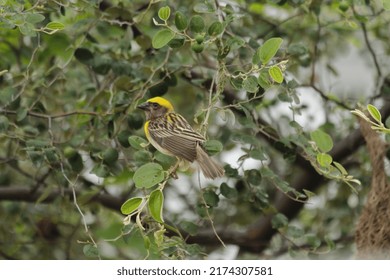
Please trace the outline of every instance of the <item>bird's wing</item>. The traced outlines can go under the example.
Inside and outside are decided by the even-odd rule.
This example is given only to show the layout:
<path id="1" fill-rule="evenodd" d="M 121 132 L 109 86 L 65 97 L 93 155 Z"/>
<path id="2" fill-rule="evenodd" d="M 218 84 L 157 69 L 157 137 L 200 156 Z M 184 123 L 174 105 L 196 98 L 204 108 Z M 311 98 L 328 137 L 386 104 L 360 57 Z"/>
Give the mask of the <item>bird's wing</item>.
<path id="1" fill-rule="evenodd" d="M 162 148 L 167 150 L 174 155 L 192 162 L 196 159 L 197 155 L 196 146 L 198 142 L 203 143 L 205 140 L 203 136 L 195 131 L 193 129 L 183 117 L 177 114 L 168 114 L 166 117 L 168 121 L 166 121 L 163 119 L 154 121 L 150 123 L 148 128 L 150 135 Z"/>

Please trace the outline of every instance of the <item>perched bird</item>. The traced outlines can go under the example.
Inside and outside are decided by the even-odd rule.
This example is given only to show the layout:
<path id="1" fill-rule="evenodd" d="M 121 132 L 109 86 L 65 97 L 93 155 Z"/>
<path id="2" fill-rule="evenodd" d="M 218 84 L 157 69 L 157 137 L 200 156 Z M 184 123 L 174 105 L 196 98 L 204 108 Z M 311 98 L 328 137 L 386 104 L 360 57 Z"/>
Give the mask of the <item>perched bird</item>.
<path id="1" fill-rule="evenodd" d="M 190 162 L 197 161 L 205 177 L 213 179 L 224 175 L 224 169 L 218 164 L 207 154 L 202 145 L 205 141 L 204 137 L 193 129 L 185 119 L 180 115 L 174 112 L 172 104 L 167 100 L 161 97 L 153 97 L 137 107 L 145 111 L 147 121 L 145 122 L 144 127 L 145 134 L 150 143 L 158 150 L 163 153 L 180 159 L 184 159 Z"/>

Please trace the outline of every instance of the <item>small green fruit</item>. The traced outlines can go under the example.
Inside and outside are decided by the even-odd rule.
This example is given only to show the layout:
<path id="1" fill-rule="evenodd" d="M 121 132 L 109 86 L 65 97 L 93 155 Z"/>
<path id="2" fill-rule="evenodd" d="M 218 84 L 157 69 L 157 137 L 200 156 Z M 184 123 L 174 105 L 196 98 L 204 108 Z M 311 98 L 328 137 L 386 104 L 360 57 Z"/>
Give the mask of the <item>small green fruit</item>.
<path id="1" fill-rule="evenodd" d="M 349 8 L 349 3 L 347 1 L 343 1 L 339 3 L 339 8 L 342 12 L 346 12 Z"/>
<path id="2" fill-rule="evenodd" d="M 117 136 L 118 141 L 121 145 L 122 147 L 127 148 L 131 145 L 130 144 L 128 141 L 129 136 L 131 136 L 131 132 L 128 130 L 124 130 L 120 132 L 119 132 Z"/>
<path id="3" fill-rule="evenodd" d="M 64 154 L 65 158 L 72 158 L 76 156 L 77 152 L 74 148 L 70 146 L 66 146 L 64 149 Z"/>
<path id="4" fill-rule="evenodd" d="M 202 44 L 204 43 L 200 44 L 196 42 L 194 43 L 193 43 L 191 47 L 194 52 L 197 53 L 201 53 L 204 49 L 204 44 Z"/>
<path id="5" fill-rule="evenodd" d="M 185 15 L 182 13 L 178 11 L 175 15 L 175 24 L 178 30 L 181 31 L 185 30 L 188 26 L 188 21 Z"/>
<path id="6" fill-rule="evenodd" d="M 202 17 L 198 15 L 196 15 L 192 17 L 190 21 L 190 30 L 195 33 L 199 33 L 203 31 L 205 27 L 205 23 Z"/>
<path id="7" fill-rule="evenodd" d="M 102 155 L 103 161 L 103 162 L 109 166 L 113 165 L 118 159 L 119 155 L 116 149 L 112 148 L 109 148 L 105 150 Z"/>
<path id="8" fill-rule="evenodd" d="M 198 44 L 202 44 L 204 41 L 204 35 L 198 34 L 195 36 L 195 39 Z"/>
<path id="9" fill-rule="evenodd" d="M 128 127 L 135 130 L 140 129 L 143 125 L 144 120 L 143 119 L 141 115 L 142 114 L 138 114 L 135 113 L 128 115 L 127 120 Z"/>
<path id="10" fill-rule="evenodd" d="M 223 27 L 222 23 L 221 23 L 217 21 L 215 22 L 214 22 L 210 25 L 208 29 L 208 33 L 210 36 L 214 36 L 218 35 L 223 32 Z"/>

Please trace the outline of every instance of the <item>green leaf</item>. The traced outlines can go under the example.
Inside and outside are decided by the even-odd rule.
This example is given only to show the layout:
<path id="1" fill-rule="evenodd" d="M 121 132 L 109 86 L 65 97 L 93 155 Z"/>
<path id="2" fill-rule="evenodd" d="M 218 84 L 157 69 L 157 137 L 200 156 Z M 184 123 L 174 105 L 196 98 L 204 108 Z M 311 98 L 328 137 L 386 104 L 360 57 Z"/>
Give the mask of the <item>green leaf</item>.
<path id="1" fill-rule="evenodd" d="M 150 238 L 146 235 L 142 235 L 144 243 L 144 246 L 146 250 L 149 250 L 151 245 L 151 243 Z"/>
<path id="2" fill-rule="evenodd" d="M 133 135 L 128 138 L 128 140 L 129 144 L 135 149 L 139 150 L 143 150 L 147 144 L 148 143 L 144 138 L 134 135 Z"/>
<path id="3" fill-rule="evenodd" d="M 224 166 L 225 174 L 225 176 L 233 178 L 237 178 L 239 175 L 238 170 L 234 168 L 227 164 L 227 165 Z"/>
<path id="4" fill-rule="evenodd" d="M 51 30 L 61 30 L 65 28 L 65 25 L 63 23 L 57 22 L 49 22 L 46 26 L 45 28 Z"/>
<path id="5" fill-rule="evenodd" d="M 90 257 L 95 257 L 99 256 L 99 254 L 98 250 L 96 246 L 92 244 L 86 244 L 83 248 L 83 252 L 85 256 Z"/>
<path id="6" fill-rule="evenodd" d="M 293 192 L 294 190 L 293 188 L 288 185 L 290 184 L 279 177 L 279 176 L 275 174 L 272 170 L 267 167 L 263 167 L 260 169 L 260 173 L 263 179 L 264 178 L 265 178 L 273 182 L 273 184 L 279 188 L 279 189 L 285 193 L 290 192 L 290 191 Z"/>
<path id="7" fill-rule="evenodd" d="M 283 74 L 279 66 L 273 66 L 269 68 L 268 72 L 271 77 L 275 82 L 279 83 L 279 84 L 283 82 Z"/>
<path id="8" fill-rule="evenodd" d="M 38 149 L 43 148 L 49 146 L 50 146 L 50 140 L 46 139 L 31 139 L 26 141 L 26 145 L 27 147 L 31 147 L 35 149 Z"/>
<path id="9" fill-rule="evenodd" d="M 77 48 L 75 51 L 74 55 L 78 61 L 79 60 L 82 63 L 88 65 L 92 65 L 94 56 L 92 53 L 92 52 L 85 48 Z"/>
<path id="10" fill-rule="evenodd" d="M 219 153 L 223 150 L 223 146 L 221 142 L 217 140 L 209 140 L 205 142 L 203 146 L 210 155 L 214 155 Z"/>
<path id="11" fill-rule="evenodd" d="M 290 236 L 294 238 L 301 238 L 304 234 L 304 230 L 295 226 L 288 226 L 287 232 L 289 236 Z"/>
<path id="12" fill-rule="evenodd" d="M 290 91 L 289 93 L 285 88 L 282 88 L 279 92 L 278 96 L 277 96 L 280 101 L 285 102 L 292 103 L 293 101 L 292 95 Z"/>
<path id="13" fill-rule="evenodd" d="M 188 26 L 188 22 L 187 18 L 184 14 L 179 11 L 178 10 L 175 14 L 175 25 L 178 30 L 181 31 L 185 30 Z"/>
<path id="14" fill-rule="evenodd" d="M 331 156 L 328 154 L 324 153 L 320 153 L 318 154 L 317 155 L 317 161 L 321 166 L 325 167 L 329 167 L 331 164 L 333 160 Z"/>
<path id="15" fill-rule="evenodd" d="M 257 79 L 258 84 L 264 89 L 267 89 L 271 87 L 272 83 L 270 79 L 271 78 L 269 72 L 264 69 L 265 70 L 261 71 Z"/>
<path id="16" fill-rule="evenodd" d="M 153 154 L 146 150 L 140 150 L 135 152 L 134 152 L 133 156 L 134 162 L 135 160 L 136 165 L 140 166 L 146 164 L 146 163 L 150 163 L 152 160 L 152 158 Z"/>
<path id="17" fill-rule="evenodd" d="M 7 117 L 2 115 L 0 117 L 0 132 L 4 132 L 8 130 L 9 125 L 9 121 Z"/>
<path id="18" fill-rule="evenodd" d="M 41 14 L 35 13 L 30 13 L 32 14 L 27 14 L 25 19 L 26 21 L 27 22 L 33 24 L 41 22 L 45 19 L 45 16 Z"/>
<path id="19" fill-rule="evenodd" d="M 271 223 L 273 228 L 276 229 L 282 228 L 286 226 L 288 223 L 288 218 L 284 215 L 280 213 L 278 213 L 272 218 Z"/>
<path id="20" fill-rule="evenodd" d="M 96 56 L 94 60 L 92 62 L 92 68 L 95 73 L 102 75 L 106 75 L 110 69 L 111 69 L 114 61 L 106 57 L 100 56 Z"/>
<path id="21" fill-rule="evenodd" d="M 204 18 L 198 15 L 196 15 L 192 17 L 190 21 L 190 25 L 189 27 L 191 31 L 195 33 L 199 33 L 203 31 L 205 27 L 205 23 L 203 19 Z"/>
<path id="22" fill-rule="evenodd" d="M 325 239 L 326 245 L 327 243 L 328 249 L 329 251 L 333 251 L 335 249 L 336 245 L 333 240 L 326 236 Z"/>
<path id="23" fill-rule="evenodd" d="M 243 81 L 242 85 L 244 90 L 251 93 L 256 93 L 258 90 L 258 84 L 257 79 L 253 76 L 249 76 Z"/>
<path id="24" fill-rule="evenodd" d="M 383 6 L 386 11 L 390 11 L 390 0 L 382 0 Z"/>
<path id="25" fill-rule="evenodd" d="M 90 173 L 94 174 L 99 177 L 104 178 L 108 177 L 109 176 L 109 172 L 107 166 L 103 164 L 98 164 L 94 166 L 90 172 Z"/>
<path id="26" fill-rule="evenodd" d="M 198 203 L 196 206 L 196 211 L 199 216 L 203 218 L 207 217 L 208 214 L 212 214 L 211 213 L 213 210 L 213 208 L 208 207 L 202 203 Z"/>
<path id="27" fill-rule="evenodd" d="M 368 22 L 368 18 L 369 17 L 365 16 L 355 13 L 354 15 L 355 19 L 362 23 L 364 23 Z"/>
<path id="28" fill-rule="evenodd" d="M 231 109 L 222 109 L 217 111 L 218 117 L 222 119 L 224 122 L 228 122 L 232 124 L 233 126 L 235 123 L 235 115 Z"/>
<path id="29" fill-rule="evenodd" d="M 267 158 L 263 150 L 259 149 L 253 149 L 249 152 L 249 156 L 254 159 L 264 161 L 262 160 L 267 160 Z"/>
<path id="30" fill-rule="evenodd" d="M 259 170 L 254 169 L 250 169 L 245 171 L 245 177 L 246 177 L 248 182 L 253 185 L 260 185 L 260 184 L 262 180 L 262 176 Z"/>
<path id="31" fill-rule="evenodd" d="M 16 91 L 15 88 L 11 87 L 4 87 L 6 88 L 2 88 L 0 95 L 0 105 L 7 105 L 13 101 L 13 98 Z"/>
<path id="32" fill-rule="evenodd" d="M 382 124 L 382 119 L 381 114 L 378 109 L 374 106 L 370 104 L 367 105 L 367 110 L 368 110 L 372 118 L 380 124 L 381 122 Z"/>
<path id="33" fill-rule="evenodd" d="M 132 134 L 131 131 L 127 130 L 123 130 L 119 132 L 117 136 L 118 141 L 122 147 L 126 148 L 130 147 L 129 138 L 131 135 Z"/>
<path id="34" fill-rule="evenodd" d="M 156 151 L 154 154 L 154 156 L 155 160 L 162 164 L 162 166 L 167 166 L 167 168 L 168 168 L 174 164 L 176 163 L 177 159 L 174 157 L 164 154 L 159 151 Z"/>
<path id="35" fill-rule="evenodd" d="M 288 54 L 295 56 L 301 56 L 309 52 L 308 51 L 307 47 L 304 44 L 300 43 L 294 43 L 290 45 L 289 44 L 287 51 Z"/>
<path id="36" fill-rule="evenodd" d="M 153 235 L 155 244 L 156 244 L 159 249 L 164 243 L 166 229 L 164 227 L 160 227 L 160 229 L 156 231 L 154 231 Z"/>
<path id="37" fill-rule="evenodd" d="M 195 12 L 200 13 L 213 13 L 215 10 L 212 4 L 208 1 L 204 1 L 204 3 L 199 3 L 195 4 L 194 8 L 193 8 Z"/>
<path id="38" fill-rule="evenodd" d="M 170 16 L 171 11 L 169 6 L 164 6 L 159 9 L 158 14 L 159 18 L 164 21 L 168 20 L 168 19 Z"/>
<path id="39" fill-rule="evenodd" d="M 168 29 L 164 29 L 159 31 L 153 36 L 152 43 L 153 48 L 158 49 L 162 48 L 163 47 L 169 43 L 174 37 L 175 36 L 174 32 Z"/>
<path id="40" fill-rule="evenodd" d="M 23 132 L 27 134 L 28 135 L 32 136 L 36 136 L 40 133 L 38 129 L 37 128 L 30 125 L 27 125 L 23 127 Z"/>
<path id="41" fill-rule="evenodd" d="M 312 197 L 316 196 L 316 195 L 315 193 L 310 191 L 306 189 L 303 189 L 302 191 L 307 198 L 310 199 Z"/>
<path id="42" fill-rule="evenodd" d="M 28 109 L 24 107 L 21 107 L 17 109 L 16 114 L 17 112 L 16 117 L 16 119 L 18 122 L 22 121 L 26 117 L 28 113 Z"/>
<path id="43" fill-rule="evenodd" d="M 72 170 L 76 172 L 77 173 L 81 172 L 83 170 L 84 166 L 83 160 L 80 154 L 78 152 L 76 155 L 70 158 L 68 158 L 68 161 L 71 166 Z"/>
<path id="44" fill-rule="evenodd" d="M 53 165 L 58 163 L 59 159 L 59 157 L 55 148 L 49 148 L 44 150 L 45 157 L 48 162 Z"/>
<path id="45" fill-rule="evenodd" d="M 36 37 L 35 36 L 37 35 L 35 29 L 34 25 L 30 23 L 26 22 L 25 24 L 19 26 L 19 29 L 22 34 L 26 36 Z"/>
<path id="46" fill-rule="evenodd" d="M 136 197 L 129 199 L 125 202 L 122 205 L 120 209 L 122 214 L 127 215 L 131 214 L 132 213 L 136 210 L 137 210 L 143 201 L 143 198 L 139 197 Z"/>
<path id="47" fill-rule="evenodd" d="M 276 54 L 280 47 L 283 41 L 283 39 L 281 38 L 272 38 L 268 40 L 258 49 L 258 51 L 257 52 L 260 60 L 264 65 L 268 63 Z"/>
<path id="48" fill-rule="evenodd" d="M 11 26 L 15 27 L 12 25 L 18 25 L 16 26 L 23 25 L 25 22 L 25 16 L 21 13 L 18 13 L 14 14 L 10 20 L 13 23 L 11 24 L 10 22 L 10 26 L 8 28 L 12 27 Z"/>
<path id="49" fill-rule="evenodd" d="M 156 163 L 147 163 L 136 170 L 133 177 L 134 182 L 136 187 L 139 188 L 150 188 L 163 181 L 165 176 L 164 171 L 161 165 Z"/>
<path id="50" fill-rule="evenodd" d="M 28 149 L 27 153 L 29 157 L 33 164 L 37 167 L 41 165 L 43 161 L 44 160 L 43 155 L 41 151 L 29 151 Z"/>
<path id="51" fill-rule="evenodd" d="M 222 33 L 223 31 L 223 26 L 221 22 L 217 21 L 213 22 L 209 27 L 208 30 L 208 34 L 211 36 L 216 36 Z"/>
<path id="52" fill-rule="evenodd" d="M 333 161 L 333 163 L 337 169 L 341 172 L 341 174 L 345 176 L 349 174 L 348 173 L 347 171 L 340 163 Z"/>
<path id="53" fill-rule="evenodd" d="M 321 241 L 317 236 L 313 235 L 307 235 L 306 237 L 306 241 L 311 247 L 315 249 L 316 248 L 317 248 L 321 245 Z"/>
<path id="54" fill-rule="evenodd" d="M 167 83 L 163 82 L 161 82 L 149 88 L 148 92 L 150 97 L 154 97 L 163 95 L 167 92 L 169 88 Z M 171 40 L 170 42 L 172 42 Z"/>
<path id="55" fill-rule="evenodd" d="M 206 203 L 209 207 L 215 207 L 217 206 L 219 202 L 219 198 L 217 194 L 213 191 L 212 190 L 208 190 L 203 193 L 203 197 Z"/>
<path id="56" fill-rule="evenodd" d="M 234 88 L 238 90 L 242 89 L 243 85 L 243 78 L 239 77 L 235 78 L 230 78 L 230 83 L 233 87 Z"/>
<path id="57" fill-rule="evenodd" d="M 245 45 L 246 43 L 244 39 L 240 37 L 232 37 L 227 40 L 226 45 L 227 46 L 232 50 L 238 49 Z"/>
<path id="58" fill-rule="evenodd" d="M 251 3 L 248 10 L 253 13 L 261 15 L 263 13 L 265 5 L 260 3 Z"/>
<path id="59" fill-rule="evenodd" d="M 222 195 L 227 198 L 229 199 L 236 198 L 238 196 L 238 192 L 237 189 L 229 187 L 226 183 L 222 183 L 220 186 L 220 190 Z"/>
<path id="60" fill-rule="evenodd" d="M 198 225 L 197 225 L 192 222 L 186 221 L 182 221 L 180 224 L 180 226 L 183 230 L 191 235 L 196 235 L 198 231 Z"/>
<path id="61" fill-rule="evenodd" d="M 109 166 L 113 165 L 117 161 L 119 156 L 118 151 L 114 148 L 110 147 L 103 151 L 102 156 L 103 162 Z"/>
<path id="62" fill-rule="evenodd" d="M 151 215 L 153 219 L 160 223 L 164 223 L 164 221 L 162 215 L 163 208 L 164 198 L 162 191 L 159 189 L 155 189 L 150 195 L 148 202 L 148 207 Z"/>
<path id="63" fill-rule="evenodd" d="M 311 139 L 315 142 L 317 146 L 320 150 L 321 152 L 326 153 L 330 151 L 333 147 L 333 141 L 329 134 L 326 133 L 319 129 L 310 133 Z"/>

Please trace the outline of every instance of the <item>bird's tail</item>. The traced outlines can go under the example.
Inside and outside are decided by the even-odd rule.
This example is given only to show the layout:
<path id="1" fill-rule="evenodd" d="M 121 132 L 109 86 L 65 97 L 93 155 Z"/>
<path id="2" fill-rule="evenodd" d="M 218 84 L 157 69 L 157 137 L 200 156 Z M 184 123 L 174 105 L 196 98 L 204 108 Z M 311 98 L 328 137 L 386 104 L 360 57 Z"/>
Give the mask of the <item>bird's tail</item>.
<path id="1" fill-rule="evenodd" d="M 202 147 L 198 144 L 196 147 L 197 154 L 197 158 L 196 159 L 202 171 L 202 172 L 206 178 L 214 179 L 218 177 L 222 177 L 224 174 L 224 169 L 217 163 L 204 151 Z"/>

